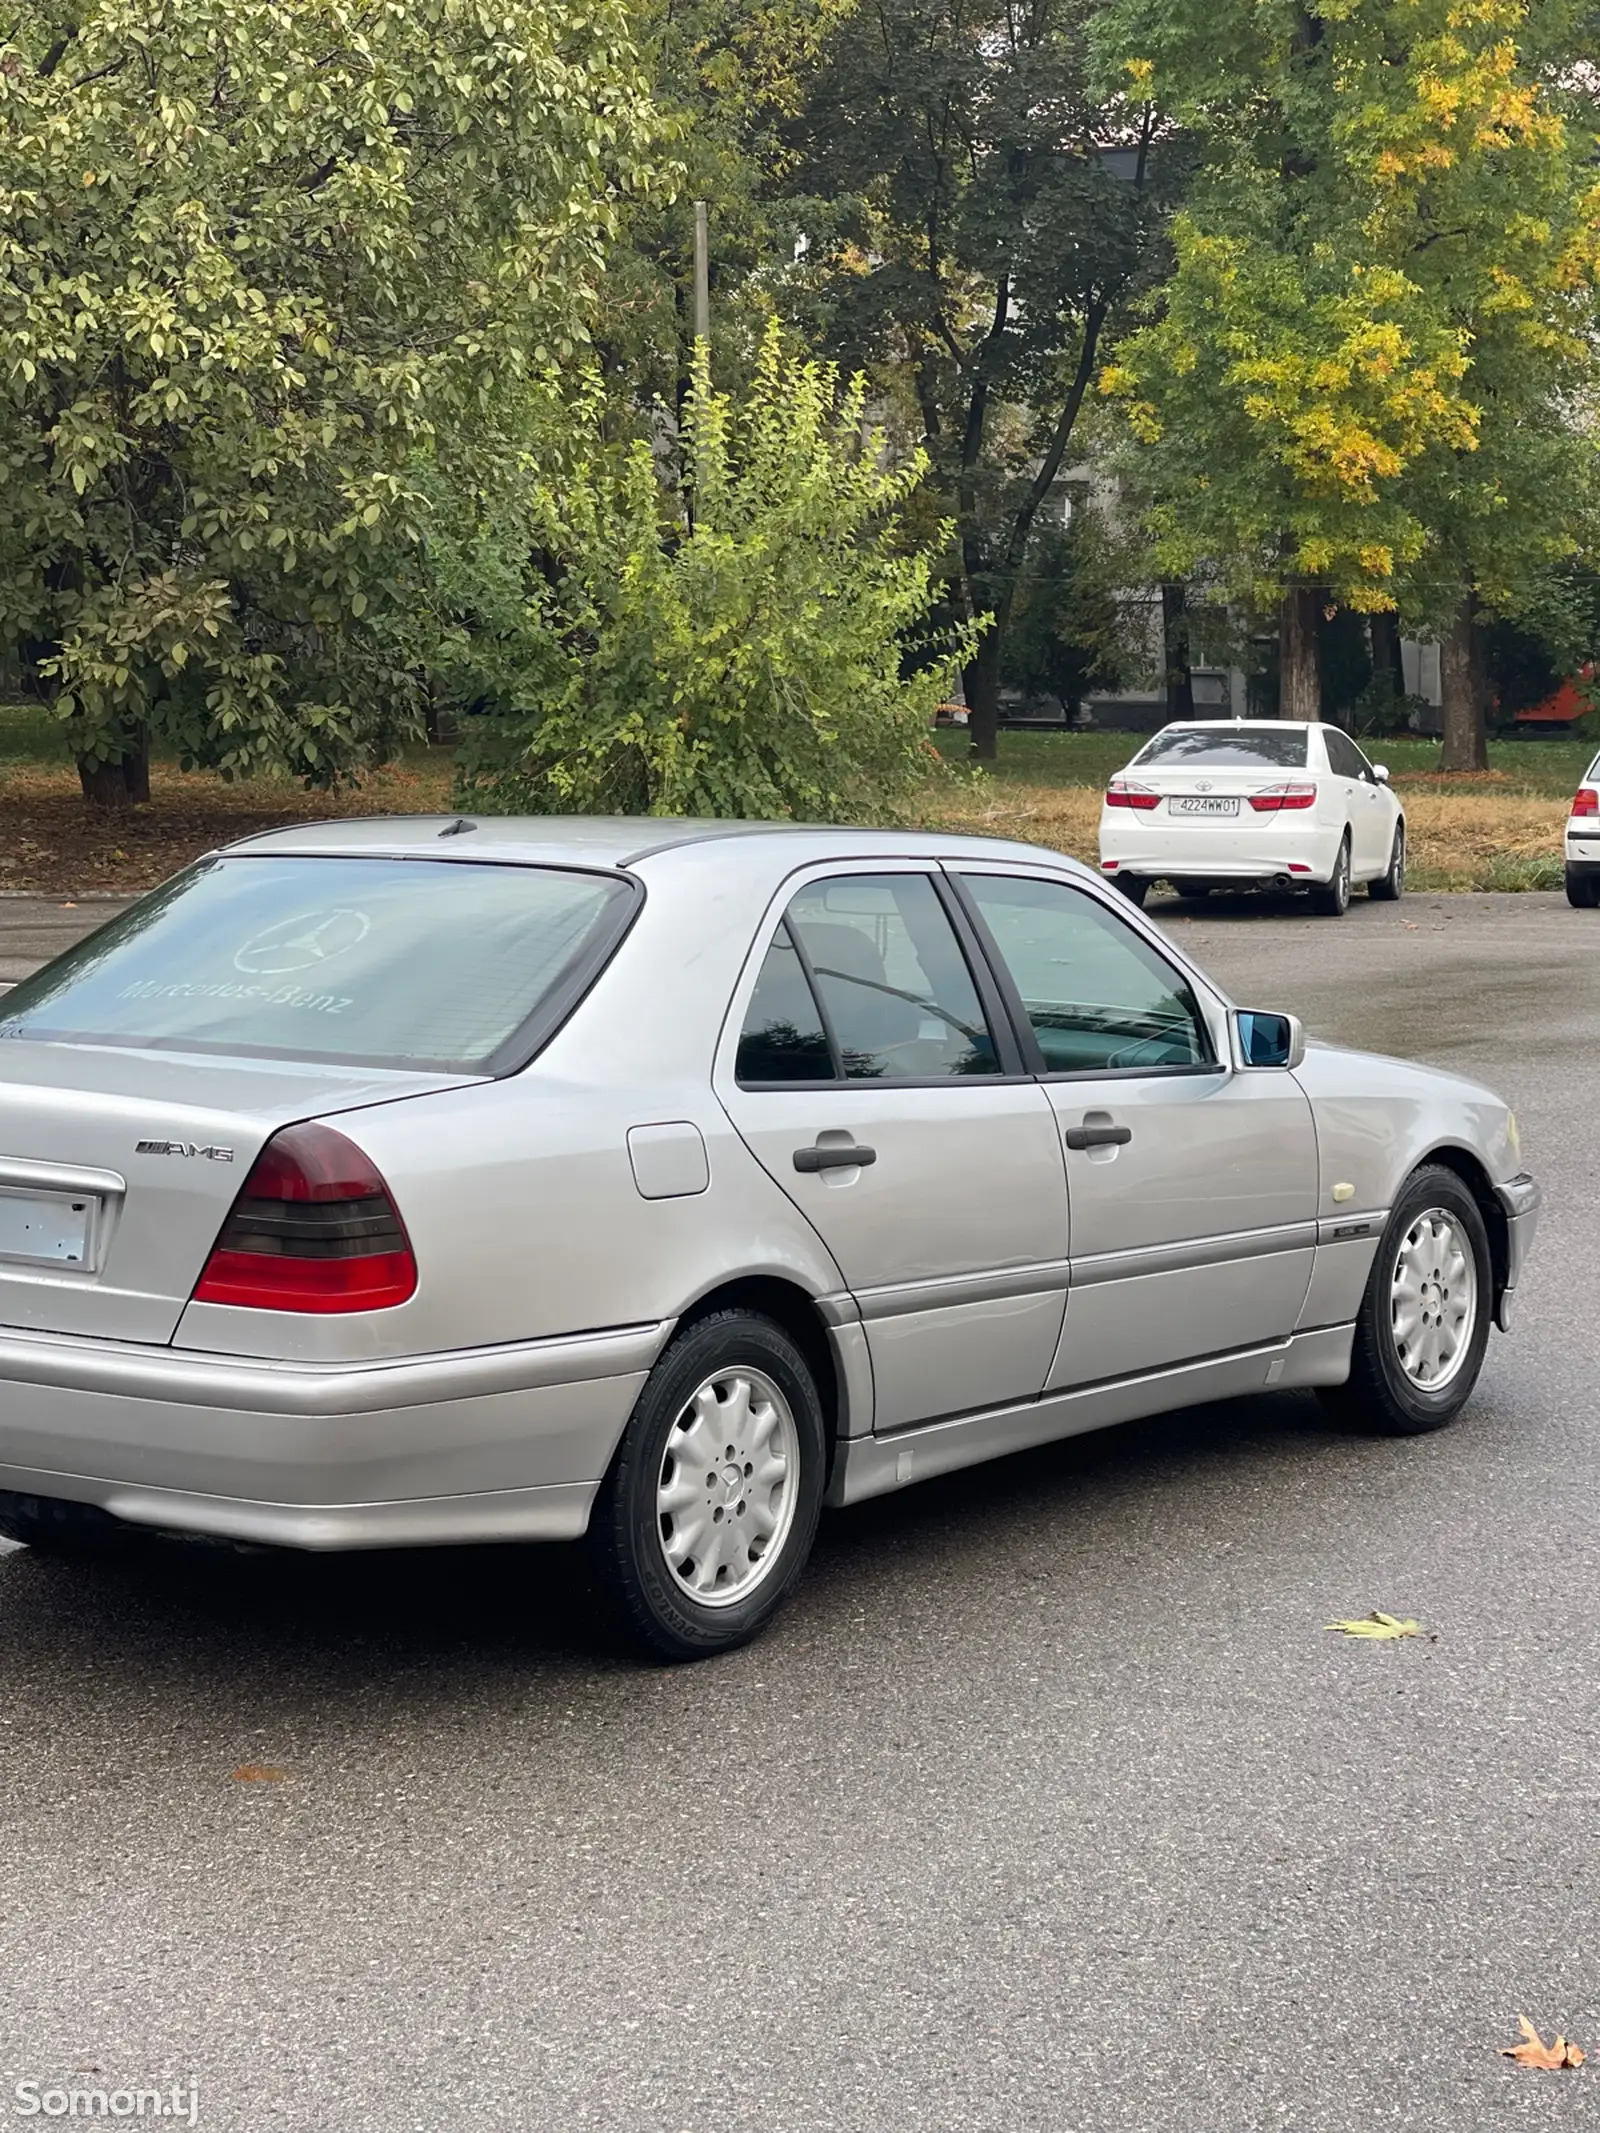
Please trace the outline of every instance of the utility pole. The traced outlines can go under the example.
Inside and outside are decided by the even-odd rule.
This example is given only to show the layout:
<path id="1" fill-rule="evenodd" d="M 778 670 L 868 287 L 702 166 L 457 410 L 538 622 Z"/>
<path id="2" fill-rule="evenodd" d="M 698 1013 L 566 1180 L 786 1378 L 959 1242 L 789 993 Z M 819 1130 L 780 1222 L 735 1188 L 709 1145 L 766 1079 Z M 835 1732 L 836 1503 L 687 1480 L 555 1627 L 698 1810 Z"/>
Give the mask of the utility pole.
<path id="1" fill-rule="evenodd" d="M 694 202 L 693 308 L 694 334 L 697 342 L 709 345 L 710 333 L 708 205 L 703 199 Z"/>

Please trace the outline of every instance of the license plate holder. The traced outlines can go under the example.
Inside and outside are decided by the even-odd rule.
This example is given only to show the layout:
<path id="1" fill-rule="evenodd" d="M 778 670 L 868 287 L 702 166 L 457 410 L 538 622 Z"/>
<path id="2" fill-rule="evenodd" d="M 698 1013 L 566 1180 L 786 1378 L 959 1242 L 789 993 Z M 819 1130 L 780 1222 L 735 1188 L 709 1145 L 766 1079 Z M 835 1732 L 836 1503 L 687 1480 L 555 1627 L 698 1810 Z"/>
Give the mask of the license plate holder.
<path id="1" fill-rule="evenodd" d="M 0 1186 L 0 1263 L 61 1268 L 70 1271 L 92 1270 L 100 1206 L 99 1196 L 88 1192 L 73 1193 Z"/>
<path id="2" fill-rule="evenodd" d="M 1238 816 L 1239 804 L 1237 797 L 1212 796 L 1180 796 L 1169 799 L 1169 809 L 1173 814 L 1196 816 Z"/>

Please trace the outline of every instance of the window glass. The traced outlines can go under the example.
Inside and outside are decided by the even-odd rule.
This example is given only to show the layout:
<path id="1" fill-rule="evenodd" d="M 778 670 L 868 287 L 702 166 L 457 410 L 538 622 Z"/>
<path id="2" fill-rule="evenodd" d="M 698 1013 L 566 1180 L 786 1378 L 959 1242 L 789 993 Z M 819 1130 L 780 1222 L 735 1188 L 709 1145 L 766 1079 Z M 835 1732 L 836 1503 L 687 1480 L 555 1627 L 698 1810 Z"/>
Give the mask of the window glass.
<path id="1" fill-rule="evenodd" d="M 832 1055 L 812 990 L 785 925 L 767 952 L 745 1019 L 737 1052 L 736 1077 L 743 1084 L 834 1079 Z"/>
<path id="2" fill-rule="evenodd" d="M 1278 729 L 1241 727 L 1171 728 L 1156 735 L 1134 760 L 1139 765 L 1165 764 L 1171 767 L 1304 768 L 1307 762 L 1307 743 L 1304 728 L 1289 726 Z"/>
<path id="3" fill-rule="evenodd" d="M 1120 920 L 1087 895 L 1061 884 L 1026 877 L 967 875 L 966 882 L 1018 990 L 1049 1072 L 1085 1072 L 1189 1067 L 1213 1061 L 1209 1038 L 1192 989 L 1176 970 Z"/>
<path id="4" fill-rule="evenodd" d="M 1365 778 L 1367 771 L 1366 761 L 1353 742 L 1339 729 L 1327 727 L 1324 734 L 1331 769 L 1339 776 L 1355 779 Z"/>
<path id="5" fill-rule="evenodd" d="M 550 993 L 584 950 L 620 922 L 632 899 L 616 878 L 542 867 L 310 856 L 223 859 L 190 869 L 0 999 L 0 1039 L 29 1038 L 467 1072 L 481 1069 Z"/>
<path id="6" fill-rule="evenodd" d="M 815 974 L 818 992 L 848 1078 L 923 1079 L 996 1073 L 1000 1064 L 971 974 L 932 883 L 924 875 L 844 876 L 802 889 L 791 904 L 787 919 Z"/>

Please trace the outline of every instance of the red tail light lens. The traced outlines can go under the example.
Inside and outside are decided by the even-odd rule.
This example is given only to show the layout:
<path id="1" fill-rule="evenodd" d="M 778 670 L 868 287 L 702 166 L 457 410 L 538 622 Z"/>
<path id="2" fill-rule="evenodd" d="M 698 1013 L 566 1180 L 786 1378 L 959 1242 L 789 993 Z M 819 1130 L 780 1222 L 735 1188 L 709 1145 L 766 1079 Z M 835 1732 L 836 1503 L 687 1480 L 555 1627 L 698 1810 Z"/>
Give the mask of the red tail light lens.
<path id="1" fill-rule="evenodd" d="M 1135 781 L 1114 779 L 1108 787 L 1105 797 L 1106 805 L 1147 811 L 1159 806 L 1161 794 Z"/>
<path id="2" fill-rule="evenodd" d="M 1593 816 L 1600 815 L 1600 792 L 1593 788 L 1585 786 L 1579 788 L 1572 803 L 1571 812 L 1572 816 Z"/>
<path id="3" fill-rule="evenodd" d="M 1256 812 L 1270 812 L 1307 809 L 1314 805 L 1317 795 L 1316 784 L 1290 781 L 1271 786 L 1249 796 L 1249 804 Z"/>
<path id="4" fill-rule="evenodd" d="M 416 1263 L 401 1218 L 383 1179 L 368 1157 L 345 1136 L 325 1125 L 310 1122 L 283 1129 L 262 1150 L 244 1184 L 194 1292 L 196 1301 L 296 1312 L 339 1313 L 392 1307 L 409 1299 L 417 1287 Z"/>

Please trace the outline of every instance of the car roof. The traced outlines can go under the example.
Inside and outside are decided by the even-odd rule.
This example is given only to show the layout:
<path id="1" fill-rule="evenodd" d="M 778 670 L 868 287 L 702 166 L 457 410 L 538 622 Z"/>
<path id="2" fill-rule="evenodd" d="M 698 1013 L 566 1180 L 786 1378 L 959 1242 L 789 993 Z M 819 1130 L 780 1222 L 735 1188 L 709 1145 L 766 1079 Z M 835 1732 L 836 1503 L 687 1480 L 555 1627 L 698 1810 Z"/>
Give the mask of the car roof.
<path id="1" fill-rule="evenodd" d="M 802 865 L 810 858 L 986 855 L 996 857 L 1042 859 L 1079 869 L 1065 854 L 1008 839 L 788 823 L 636 817 L 397 816 L 351 817 L 294 825 L 245 838 L 224 848 L 230 856 L 318 856 L 359 855 L 623 869 L 673 851 L 738 843 L 762 848 L 762 857 Z"/>
<path id="2" fill-rule="evenodd" d="M 1169 722 L 1158 731 L 1163 732 L 1200 730 L 1205 731 L 1219 731 L 1254 730 L 1277 731 L 1296 729 L 1309 732 L 1313 725 L 1324 722 L 1297 721 L 1282 719 L 1229 719 L 1222 720 L 1182 719 Z"/>

